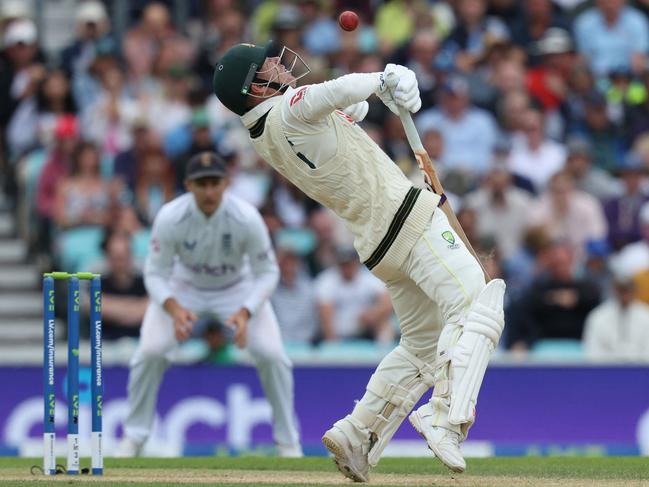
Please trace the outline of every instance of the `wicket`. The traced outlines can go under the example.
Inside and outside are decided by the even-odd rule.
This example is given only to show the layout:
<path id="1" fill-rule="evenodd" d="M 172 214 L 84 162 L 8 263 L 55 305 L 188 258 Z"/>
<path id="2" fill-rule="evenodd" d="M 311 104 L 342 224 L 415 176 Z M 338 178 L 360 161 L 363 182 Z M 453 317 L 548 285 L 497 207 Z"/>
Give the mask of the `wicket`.
<path id="1" fill-rule="evenodd" d="M 102 411 L 103 393 L 101 336 L 102 332 L 101 309 L 101 282 L 100 275 L 86 272 L 78 273 L 52 272 L 43 275 L 44 322 L 44 443 L 43 470 L 45 475 L 53 475 L 57 473 L 55 446 L 55 295 L 54 280 L 65 280 L 68 284 L 68 354 L 67 387 L 68 420 L 67 427 L 67 475 L 78 475 L 80 471 L 80 449 L 78 432 L 79 414 L 79 329 L 80 307 L 80 280 L 90 280 L 90 313 L 91 401 L 92 430 L 91 437 L 91 466 L 93 475 L 103 475 L 102 432 Z"/>

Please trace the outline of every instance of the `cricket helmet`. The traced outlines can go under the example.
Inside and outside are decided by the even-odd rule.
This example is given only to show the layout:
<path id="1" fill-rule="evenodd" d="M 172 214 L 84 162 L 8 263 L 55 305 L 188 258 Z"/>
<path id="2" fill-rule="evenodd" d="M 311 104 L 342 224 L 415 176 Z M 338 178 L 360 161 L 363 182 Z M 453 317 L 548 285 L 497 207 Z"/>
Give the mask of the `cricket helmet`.
<path id="1" fill-rule="evenodd" d="M 265 71 L 259 71 L 274 47 L 271 40 L 264 46 L 258 46 L 251 44 L 239 44 L 228 49 L 218 62 L 215 68 L 213 80 L 213 87 L 215 95 L 228 109 L 239 115 L 243 115 L 249 108 L 246 102 L 248 96 L 267 98 L 284 91 L 297 80 L 305 76 L 311 71 L 299 55 L 290 49 L 283 47 L 277 58 L 277 63 Z M 280 72 L 276 67 L 279 63 L 283 65 L 289 73 L 293 74 L 294 80 L 289 83 L 279 83 L 279 76 Z M 253 84 L 263 87 L 269 87 L 276 90 L 263 96 L 253 94 L 250 89 Z M 302 73 L 294 73 L 299 61 L 303 69 Z M 269 79 L 261 79 L 258 74 L 270 73 Z"/>

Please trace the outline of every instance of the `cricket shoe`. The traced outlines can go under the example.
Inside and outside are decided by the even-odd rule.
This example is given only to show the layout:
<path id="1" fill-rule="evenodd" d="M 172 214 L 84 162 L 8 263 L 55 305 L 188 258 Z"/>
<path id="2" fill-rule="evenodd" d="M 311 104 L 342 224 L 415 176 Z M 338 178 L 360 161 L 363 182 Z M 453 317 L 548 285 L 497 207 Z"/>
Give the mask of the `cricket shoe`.
<path id="1" fill-rule="evenodd" d="M 369 479 L 369 473 L 368 454 L 370 445 L 369 438 L 363 439 L 360 434 L 351 423 L 348 418 L 344 418 L 333 425 L 323 436 L 322 441 L 326 448 L 333 454 L 335 463 L 339 471 L 346 477 L 356 482 L 367 482 Z"/>
<path id="2" fill-rule="evenodd" d="M 125 435 L 120 442 L 116 451 L 113 457 L 122 458 L 130 458 L 137 457 L 141 455 L 144 444 L 143 442 L 138 442 L 132 439 Z"/>
<path id="3" fill-rule="evenodd" d="M 424 438 L 427 443 L 429 448 L 439 460 L 451 470 L 460 473 L 465 471 L 466 467 L 466 463 L 459 448 L 460 442 L 460 434 L 446 428 L 432 425 L 431 420 L 433 412 L 429 402 L 411 413 L 409 416 L 409 421 L 417 432 Z"/>

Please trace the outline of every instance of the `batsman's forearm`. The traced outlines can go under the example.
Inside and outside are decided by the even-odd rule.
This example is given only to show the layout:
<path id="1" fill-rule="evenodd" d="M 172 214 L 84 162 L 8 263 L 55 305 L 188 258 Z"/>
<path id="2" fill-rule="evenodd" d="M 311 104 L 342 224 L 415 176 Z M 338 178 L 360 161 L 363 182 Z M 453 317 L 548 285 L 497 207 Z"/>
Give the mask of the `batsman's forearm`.
<path id="1" fill-rule="evenodd" d="M 351 73 L 329 81 L 309 86 L 306 92 L 302 106 L 296 105 L 301 111 L 302 116 L 307 120 L 318 120 L 338 109 L 342 110 L 350 106 L 365 100 L 378 90 L 381 84 L 380 73 Z"/>

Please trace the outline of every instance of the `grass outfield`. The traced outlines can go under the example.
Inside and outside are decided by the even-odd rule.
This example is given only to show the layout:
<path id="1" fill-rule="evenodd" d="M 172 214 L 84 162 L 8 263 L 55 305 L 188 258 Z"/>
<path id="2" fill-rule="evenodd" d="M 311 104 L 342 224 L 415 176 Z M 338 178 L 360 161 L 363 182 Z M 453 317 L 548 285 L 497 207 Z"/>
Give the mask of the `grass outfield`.
<path id="1" fill-rule="evenodd" d="M 2 457 L 0 461 L 0 486 L 47 485 L 66 481 L 68 485 L 81 482 L 99 486 L 153 486 L 200 485 L 245 487 L 250 486 L 292 486 L 352 485 L 335 468 L 331 459 L 320 457 L 297 459 L 283 459 L 264 457 L 225 457 L 105 459 L 105 475 L 101 477 L 83 476 L 79 477 L 30 475 L 29 469 L 33 464 L 41 464 L 41 459 Z M 586 486 L 590 487 L 609 486 L 629 487 L 649 486 L 649 459 L 634 457 L 500 457 L 485 459 L 469 459 L 467 473 L 453 474 L 432 458 L 386 458 L 371 472 L 370 485 L 393 486 L 472 486 L 476 487 L 535 486 Z M 82 466 L 86 466 L 89 460 L 83 459 Z"/>

